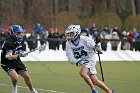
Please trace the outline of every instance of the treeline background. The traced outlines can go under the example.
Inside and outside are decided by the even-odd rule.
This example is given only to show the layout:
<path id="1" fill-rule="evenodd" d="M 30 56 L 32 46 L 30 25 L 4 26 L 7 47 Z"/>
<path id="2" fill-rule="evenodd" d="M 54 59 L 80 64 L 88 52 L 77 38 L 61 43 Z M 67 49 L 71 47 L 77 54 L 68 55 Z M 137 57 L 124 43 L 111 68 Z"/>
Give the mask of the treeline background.
<path id="1" fill-rule="evenodd" d="M 107 24 L 111 27 L 116 26 L 117 26 L 122 30 L 129 29 L 135 27 L 139 30 L 140 30 L 140 0 L 0 0 L 0 18 L 2 19 L 2 23 L 0 26 L 5 27 L 7 27 L 12 24 L 20 24 L 30 31 L 33 29 L 36 23 L 40 23 L 45 27 L 48 29 L 52 27 L 58 27 L 63 33 L 63 30 L 67 25 L 72 23 L 75 24 L 80 24 L 82 28 L 89 27 L 90 27 L 91 23 L 95 22 L 99 28 L 100 28 Z"/>

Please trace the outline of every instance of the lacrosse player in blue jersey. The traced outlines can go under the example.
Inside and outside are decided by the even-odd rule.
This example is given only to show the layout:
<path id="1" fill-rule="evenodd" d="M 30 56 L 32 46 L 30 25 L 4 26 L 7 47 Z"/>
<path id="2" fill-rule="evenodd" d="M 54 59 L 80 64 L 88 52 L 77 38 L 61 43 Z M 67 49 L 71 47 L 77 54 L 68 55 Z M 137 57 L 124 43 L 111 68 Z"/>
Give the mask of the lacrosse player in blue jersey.
<path id="1" fill-rule="evenodd" d="M 7 72 L 11 79 L 13 87 L 11 93 L 17 93 L 18 91 L 17 86 L 17 82 L 20 74 L 23 78 L 24 78 L 25 82 L 29 88 L 29 92 L 27 93 L 38 93 L 33 87 L 31 79 L 26 67 L 25 66 L 20 59 L 20 57 L 25 57 L 27 55 L 26 52 L 21 50 L 21 49 L 23 42 L 24 31 L 22 27 L 18 25 L 12 25 L 10 28 L 10 36 L 8 37 L 7 38 L 4 42 L 2 46 L 1 59 L 1 66 L 5 72 Z"/>
<path id="2" fill-rule="evenodd" d="M 90 87 L 92 92 L 90 93 L 97 93 L 99 92 L 95 89 L 95 85 L 99 87 L 105 91 L 107 92 L 105 93 L 116 93 L 113 91 L 105 85 L 102 81 L 98 80 L 97 75 L 96 77 L 97 72 L 95 67 L 96 63 L 95 53 L 94 50 L 99 51 L 100 51 L 99 47 L 96 47 L 96 43 L 90 38 L 86 36 L 80 36 L 80 30 L 81 32 L 80 25 L 69 25 L 65 31 L 66 39 L 67 39 L 66 46 L 66 54 L 68 61 L 72 64 L 80 65 L 81 67 L 80 71 L 80 75 Z"/>

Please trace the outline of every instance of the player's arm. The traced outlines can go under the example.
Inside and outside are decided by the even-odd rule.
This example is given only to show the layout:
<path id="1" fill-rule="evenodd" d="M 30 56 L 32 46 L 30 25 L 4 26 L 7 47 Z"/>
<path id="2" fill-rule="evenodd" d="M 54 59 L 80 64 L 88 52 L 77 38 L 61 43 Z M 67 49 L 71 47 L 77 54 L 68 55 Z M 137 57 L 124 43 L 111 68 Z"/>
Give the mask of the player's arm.
<path id="1" fill-rule="evenodd" d="M 7 50 L 6 53 L 5 58 L 9 59 L 10 60 L 17 59 L 19 56 L 19 54 L 13 54 L 13 50 Z"/>
<path id="2" fill-rule="evenodd" d="M 4 43 L 2 47 L 5 52 L 6 52 L 5 57 L 6 58 L 9 60 L 17 59 L 19 57 L 23 55 L 23 53 L 20 53 L 16 50 L 11 50 L 11 48 L 10 48 L 12 44 L 10 42 L 8 43 L 9 42 L 4 42 Z M 16 51 L 16 52 L 15 53 L 15 51 Z"/>
<path id="3" fill-rule="evenodd" d="M 10 60 L 15 59 L 19 58 L 18 57 L 18 54 L 13 54 L 13 50 L 11 50 L 11 47 L 13 47 L 13 44 L 12 43 L 7 41 L 6 43 L 5 41 L 4 48 L 6 51 L 5 59 L 6 58 Z"/>
<path id="4" fill-rule="evenodd" d="M 93 49 L 95 49 L 96 44 L 94 40 L 88 37 L 85 39 L 85 42 L 88 48 L 89 47 Z"/>
<path id="5" fill-rule="evenodd" d="M 19 57 L 24 57 L 28 55 L 29 54 L 25 51 L 16 51 L 16 52 L 12 50 L 8 50 L 7 52 L 6 50 L 6 56 L 4 57 L 10 60 L 17 59 Z"/>
<path id="6" fill-rule="evenodd" d="M 73 51 L 69 45 L 69 44 L 66 43 L 66 55 L 69 63 L 74 64 L 75 64 L 80 61 L 80 59 L 76 59 L 74 56 L 74 55 L 72 51 Z"/>
<path id="7" fill-rule="evenodd" d="M 13 54 L 13 50 L 11 50 L 11 47 L 13 47 L 11 43 L 7 41 L 5 41 L 2 46 L 3 51 L 5 51 L 6 55 L 5 53 L 5 58 L 10 59 L 8 60 L 17 59 L 18 55 L 19 54 Z"/>
<path id="8" fill-rule="evenodd" d="M 86 42 L 87 46 L 98 52 L 101 52 L 101 50 L 100 46 L 96 44 L 96 43 L 93 39 L 89 38 L 86 39 L 87 43 Z"/>

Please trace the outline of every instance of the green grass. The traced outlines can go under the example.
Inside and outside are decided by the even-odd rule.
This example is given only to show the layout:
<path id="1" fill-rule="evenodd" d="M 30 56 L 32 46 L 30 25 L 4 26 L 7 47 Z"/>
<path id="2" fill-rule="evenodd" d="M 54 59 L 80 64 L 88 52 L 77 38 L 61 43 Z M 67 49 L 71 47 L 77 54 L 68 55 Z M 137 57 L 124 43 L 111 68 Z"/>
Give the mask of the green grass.
<path id="1" fill-rule="evenodd" d="M 37 62 L 25 62 L 25 64 L 28 68 L 29 71 L 35 88 L 40 89 L 45 89 L 43 90 L 39 90 L 38 89 L 39 93 L 58 93 L 62 92 L 69 93 L 90 93 L 90 89 L 79 75 L 79 71 L 80 67 L 77 67 L 68 63 L 69 62 L 42 62 L 42 64 L 41 64 Z M 112 89 L 116 90 L 117 93 L 139 93 L 140 85 L 140 62 L 102 62 L 103 69 L 105 78 L 105 84 L 111 88 Z M 1 84 L 11 85 L 10 79 L 7 75 L 1 68 L 0 70 L 0 93 L 10 93 L 11 89 L 11 86 L 6 86 Z M 19 86 L 24 86 L 19 88 L 19 93 L 27 93 L 27 88 L 22 88 L 25 87 L 26 87 L 22 77 L 20 77 L 18 83 Z M 100 80 L 101 80 L 101 77 L 99 65 L 97 62 L 97 69 L 98 73 L 97 75 Z M 102 89 L 97 88 L 99 91 L 99 93 L 106 93 L 101 90 Z M 56 91 L 58 92 L 51 92 L 48 90 Z"/>

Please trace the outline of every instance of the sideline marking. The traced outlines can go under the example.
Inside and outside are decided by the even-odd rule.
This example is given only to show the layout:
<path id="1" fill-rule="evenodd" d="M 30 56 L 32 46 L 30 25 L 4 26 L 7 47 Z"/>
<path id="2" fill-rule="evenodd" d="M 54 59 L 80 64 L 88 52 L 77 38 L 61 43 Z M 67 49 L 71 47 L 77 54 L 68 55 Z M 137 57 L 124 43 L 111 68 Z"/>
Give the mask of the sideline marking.
<path id="1" fill-rule="evenodd" d="M 52 90 L 48 90 L 35 88 L 36 90 L 49 92 L 56 93 L 67 93 L 65 92 L 60 92 Z M 0 86 L 5 86 L 9 87 L 10 86 L 11 87 L 13 85 L 4 84 L 0 84 Z M 28 89 L 28 87 L 20 86 L 18 86 L 18 87 L 26 89 Z"/>

